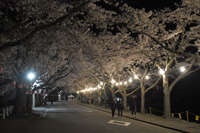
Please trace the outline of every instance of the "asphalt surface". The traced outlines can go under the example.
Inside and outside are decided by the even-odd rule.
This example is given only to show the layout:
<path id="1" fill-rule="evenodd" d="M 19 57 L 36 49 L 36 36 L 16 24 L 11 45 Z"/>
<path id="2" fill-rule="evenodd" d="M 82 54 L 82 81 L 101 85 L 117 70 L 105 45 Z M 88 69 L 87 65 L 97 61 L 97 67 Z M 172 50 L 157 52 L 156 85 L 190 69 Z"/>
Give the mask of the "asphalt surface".
<path id="1" fill-rule="evenodd" d="M 116 116 L 112 119 L 111 114 L 92 108 L 88 108 L 88 107 L 77 104 L 75 102 L 65 101 L 61 102 L 55 102 L 54 105 L 49 105 L 46 107 L 36 108 L 35 115 L 21 116 L 12 116 L 5 120 L 0 119 L 0 133 L 64 133 L 68 132 L 75 133 L 179 133 L 176 131 L 164 128 L 146 123 L 123 117 Z"/>

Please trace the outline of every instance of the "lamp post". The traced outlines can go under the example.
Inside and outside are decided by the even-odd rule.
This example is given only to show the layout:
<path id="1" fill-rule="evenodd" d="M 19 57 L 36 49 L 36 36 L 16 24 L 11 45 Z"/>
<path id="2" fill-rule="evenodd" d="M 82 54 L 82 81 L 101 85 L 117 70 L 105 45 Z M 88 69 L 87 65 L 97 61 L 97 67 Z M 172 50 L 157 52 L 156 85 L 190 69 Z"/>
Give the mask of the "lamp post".
<path id="1" fill-rule="evenodd" d="M 34 78 L 35 80 L 35 74 L 33 72 L 29 72 L 27 75 L 27 77 L 31 82 Z M 32 97 L 32 107 L 35 107 L 35 94 L 33 94 Z"/>

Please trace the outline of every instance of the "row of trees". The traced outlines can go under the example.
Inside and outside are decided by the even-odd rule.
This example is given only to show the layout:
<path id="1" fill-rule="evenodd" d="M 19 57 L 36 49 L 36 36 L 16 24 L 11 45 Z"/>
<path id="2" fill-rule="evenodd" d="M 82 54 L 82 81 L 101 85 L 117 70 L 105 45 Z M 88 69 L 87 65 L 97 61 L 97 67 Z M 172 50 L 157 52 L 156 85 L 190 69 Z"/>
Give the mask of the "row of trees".
<path id="1" fill-rule="evenodd" d="M 156 85 L 160 76 L 155 76 L 151 84 L 147 87 L 144 77 L 149 74 L 158 75 L 154 72 L 159 68 L 166 72 L 162 75 L 163 81 L 163 88 L 165 96 L 165 116 L 169 118 L 170 112 L 170 93 L 176 83 L 185 76 L 198 67 L 199 57 L 198 48 L 199 50 L 199 11 L 200 3 L 195 0 L 185 0 L 175 9 L 166 9 L 151 11 L 147 11 L 144 9 L 136 9 L 133 5 L 129 5 L 124 1 L 111 0 L 83 1 L 64 1 L 60 0 L 55 2 L 35 0 L 19 1 L 15 0 L 11 1 L 4 0 L 0 2 L 1 6 L 0 15 L 1 19 L 0 40 L 0 49 L 1 61 L 0 65 L 3 69 L 0 84 L 2 94 L 11 86 L 5 87 L 14 80 L 19 84 L 29 84 L 24 75 L 31 70 L 37 73 L 36 81 L 39 86 L 32 86 L 32 91 L 39 89 L 50 90 L 56 87 L 65 88 L 69 90 L 74 91 L 84 88 L 96 86 L 100 81 L 109 84 L 113 77 L 117 81 L 130 75 L 140 75 L 138 81 L 141 89 L 143 100 L 146 92 Z M 183 65 L 189 65 L 186 71 L 177 77 L 171 72 L 178 67 Z M 119 88 L 119 92 L 125 97 L 130 94 L 125 94 L 125 90 L 130 88 L 125 87 Z M 178 79 L 173 78 L 173 82 L 168 82 L 170 75 Z M 19 105 L 26 104 L 21 101 Z M 112 91 L 112 85 L 110 87 Z"/>
<path id="2" fill-rule="evenodd" d="M 97 52 L 93 55 L 89 54 L 90 57 L 93 57 L 93 63 L 95 66 L 93 70 L 93 75 L 100 77 L 102 82 L 106 80 L 108 85 L 114 75 L 116 76 L 117 81 L 120 81 L 120 76 L 118 76 L 116 67 L 123 72 L 126 67 L 130 69 L 130 65 L 137 67 L 142 70 L 130 71 L 134 74 L 140 74 L 140 83 L 142 98 L 142 112 L 144 112 L 145 94 L 148 91 L 157 84 L 160 78 L 158 76 L 154 79 L 153 84 L 147 86 L 144 79 L 146 75 L 157 75 L 159 69 L 163 71 L 162 80 L 162 84 L 164 96 L 164 117 L 170 117 L 171 106 L 170 105 L 170 94 L 176 83 L 193 72 L 199 70 L 199 30 L 198 32 L 199 24 L 199 2 L 195 3 L 195 1 L 183 1 L 182 5 L 173 10 L 167 9 L 156 12 L 135 9 L 125 4 L 119 8 L 119 13 L 108 12 L 114 15 L 108 15 L 106 21 L 102 22 L 98 28 L 103 30 L 105 25 L 107 30 L 113 30 L 116 32 L 110 34 L 103 32 L 98 32 L 99 36 L 97 37 L 102 41 L 102 45 L 108 49 L 104 51 L 97 50 L 100 57 L 94 56 Z M 120 86 L 117 91 L 120 92 L 124 99 L 124 105 L 126 108 L 126 97 L 130 94 L 126 94 L 127 86 Z M 176 70 L 182 66 L 185 66 L 185 71 L 182 73 Z M 109 87 L 113 95 L 114 93 L 112 86 Z M 97 83 L 92 85 L 88 84 L 88 86 L 96 87 Z M 111 2 L 110 5 L 115 6 L 116 2 Z M 101 60 L 105 55 L 108 59 Z M 104 24 L 109 20 L 109 26 Z M 87 88 L 86 83 L 81 88 Z"/>

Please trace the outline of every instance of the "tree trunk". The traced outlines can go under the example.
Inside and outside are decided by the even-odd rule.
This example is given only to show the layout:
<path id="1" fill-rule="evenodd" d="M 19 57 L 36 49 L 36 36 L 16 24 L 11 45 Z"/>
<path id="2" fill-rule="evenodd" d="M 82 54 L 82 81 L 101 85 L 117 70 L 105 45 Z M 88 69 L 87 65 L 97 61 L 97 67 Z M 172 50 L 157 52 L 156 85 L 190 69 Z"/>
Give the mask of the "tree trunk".
<path id="1" fill-rule="evenodd" d="M 107 99 L 106 90 L 104 86 L 104 106 L 107 107 L 108 102 L 107 104 Z"/>
<path id="2" fill-rule="evenodd" d="M 143 86 L 141 86 L 141 113 L 145 113 L 145 87 Z"/>
<path id="3" fill-rule="evenodd" d="M 171 117 L 171 112 L 170 97 L 169 84 L 167 71 L 166 71 L 164 76 L 163 74 L 163 87 L 164 91 L 163 89 L 164 97 L 164 117 L 167 118 Z"/>
<path id="4" fill-rule="evenodd" d="M 24 89 L 25 88 L 19 88 L 17 84 L 16 87 L 17 85 L 16 90 L 16 96 L 15 103 L 14 112 L 17 114 L 26 113 L 26 95 Z"/>
<path id="5" fill-rule="evenodd" d="M 101 95 L 98 95 L 98 105 L 101 105 Z"/>
<path id="6" fill-rule="evenodd" d="M 127 96 L 125 95 L 123 95 L 123 102 L 124 110 L 127 110 Z"/>
<path id="7" fill-rule="evenodd" d="M 26 108 L 27 112 L 31 112 L 32 110 L 32 96 L 33 95 L 30 94 L 26 95 Z"/>
<path id="8" fill-rule="evenodd" d="M 170 98 L 170 92 L 166 91 L 164 91 L 164 117 L 167 118 L 171 117 L 171 111 Z"/>
<path id="9" fill-rule="evenodd" d="M 115 98 L 115 93 L 113 88 L 110 88 L 110 90 L 113 98 L 114 96 Z"/>

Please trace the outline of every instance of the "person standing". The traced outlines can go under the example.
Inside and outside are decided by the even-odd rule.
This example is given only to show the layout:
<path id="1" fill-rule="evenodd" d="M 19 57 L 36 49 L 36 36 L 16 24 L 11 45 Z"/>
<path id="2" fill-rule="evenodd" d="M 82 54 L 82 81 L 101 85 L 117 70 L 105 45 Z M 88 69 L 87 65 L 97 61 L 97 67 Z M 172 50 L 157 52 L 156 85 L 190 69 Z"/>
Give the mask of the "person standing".
<path id="1" fill-rule="evenodd" d="M 131 100 L 131 114 L 135 116 L 133 117 L 136 117 L 136 108 L 137 100 L 136 102 L 137 98 L 136 100 L 137 96 L 135 95 L 134 94 Z"/>
<path id="2" fill-rule="evenodd" d="M 45 96 L 44 99 L 44 104 L 46 107 L 47 100 Z"/>
<path id="3" fill-rule="evenodd" d="M 83 97 L 82 100 L 82 104 L 80 105 L 85 105 L 85 97 Z"/>
<path id="4" fill-rule="evenodd" d="M 117 103 L 118 113 L 118 117 L 121 116 L 122 118 L 123 110 L 123 106 L 122 99 L 121 97 Z"/>
<path id="5" fill-rule="evenodd" d="M 111 109 L 112 113 L 112 117 L 113 119 L 115 114 L 116 102 L 115 97 L 114 96 L 111 102 Z"/>
<path id="6" fill-rule="evenodd" d="M 51 100 L 51 105 L 53 105 L 53 101 L 54 101 L 53 97 L 51 95 L 51 99 L 50 102 Z"/>

